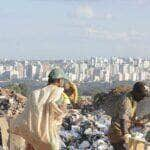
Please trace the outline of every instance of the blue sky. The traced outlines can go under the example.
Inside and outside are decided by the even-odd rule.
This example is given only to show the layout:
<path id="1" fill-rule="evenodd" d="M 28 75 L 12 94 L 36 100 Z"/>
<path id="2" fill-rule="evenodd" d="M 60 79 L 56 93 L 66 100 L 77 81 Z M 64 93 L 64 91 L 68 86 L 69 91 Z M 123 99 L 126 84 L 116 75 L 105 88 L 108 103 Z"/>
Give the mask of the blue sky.
<path id="1" fill-rule="evenodd" d="M 0 50 L 1 58 L 29 58 L 36 59 L 59 58 L 72 57 L 70 58 L 97 56 L 109 57 L 112 56 L 120 56 L 127 57 L 131 56 L 138 57 L 145 57 L 150 56 L 150 0 L 12 0 L 0 1 Z"/>

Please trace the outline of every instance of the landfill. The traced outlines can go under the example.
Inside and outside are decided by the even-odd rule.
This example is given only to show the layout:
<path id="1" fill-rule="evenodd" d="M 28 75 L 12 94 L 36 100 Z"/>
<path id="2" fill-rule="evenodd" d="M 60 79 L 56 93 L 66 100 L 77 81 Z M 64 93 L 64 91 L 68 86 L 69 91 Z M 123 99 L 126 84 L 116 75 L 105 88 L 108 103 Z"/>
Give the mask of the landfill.
<path id="1" fill-rule="evenodd" d="M 94 111 L 94 108 L 92 104 L 92 101 L 86 100 L 81 100 L 76 109 L 69 109 L 68 115 L 64 118 L 60 133 L 61 141 L 61 149 L 64 150 L 68 149 L 71 150 L 76 150 L 76 149 L 80 150 L 89 149 L 93 150 L 95 149 L 99 150 L 112 149 L 112 148 L 106 136 L 108 127 L 110 123 L 111 118 L 107 115 L 105 113 L 103 110 Z M 14 117 L 22 112 L 24 108 L 25 104 L 26 98 L 10 90 L 6 89 L 0 89 L 0 115 L 3 116 L 10 117 Z"/>
<path id="2" fill-rule="evenodd" d="M 82 100 L 78 105 L 77 109 L 70 109 L 68 114 L 65 118 L 61 129 L 60 134 L 62 141 L 62 150 L 67 150 L 65 149 L 72 150 L 113 150 L 113 148 L 109 142 L 107 135 L 108 129 L 111 123 L 111 116 L 107 115 L 105 111 L 102 109 L 95 109 L 92 100 Z M 147 142 L 150 142 L 150 130 L 149 117 L 148 119 L 148 123 L 142 128 L 133 126 L 131 130 L 131 137 L 137 139 Z"/>
<path id="3" fill-rule="evenodd" d="M 61 129 L 60 134 L 62 141 L 62 150 L 67 150 L 65 149 L 74 150 L 109 150 L 113 149 L 108 140 L 107 135 L 108 128 L 111 122 L 111 117 L 105 114 L 106 113 L 102 110 L 96 110 L 96 112 L 91 104 L 90 106 L 90 103 L 86 101 L 82 101 L 79 109 L 70 109 L 68 114 L 65 118 Z"/>
<path id="4" fill-rule="evenodd" d="M 4 116 L 11 117 L 15 116 L 19 114 L 23 111 L 25 103 L 26 97 L 23 96 L 23 95 L 16 93 L 15 92 L 8 89 L 0 89 L 0 116 Z"/>
<path id="5" fill-rule="evenodd" d="M 111 116 L 106 113 L 102 108 L 95 109 L 93 102 L 91 99 L 82 100 L 75 106 L 71 108 L 72 107 L 69 108 L 67 116 L 64 119 L 61 128 L 60 132 L 61 144 L 61 150 L 113 150 L 113 149 L 107 137 L 108 128 L 109 128 L 111 121 Z M 19 114 L 23 111 L 25 105 L 26 97 L 25 97 L 10 90 L 6 89 L 0 89 L 0 116 L 13 117 L 14 117 Z M 131 131 L 131 135 L 136 138 L 144 140 L 146 139 L 146 141 L 150 142 L 150 124 L 147 124 L 144 129 L 138 128 L 133 128 Z M 23 139 L 22 141 L 21 139 L 22 144 L 12 144 L 15 148 L 13 149 L 23 149 L 24 143 Z M 19 137 L 15 136 L 13 136 L 15 139 L 13 139 L 12 143 L 16 143 L 16 142 L 16 138 L 19 143 Z M 19 147 L 17 146 L 20 145 Z"/>

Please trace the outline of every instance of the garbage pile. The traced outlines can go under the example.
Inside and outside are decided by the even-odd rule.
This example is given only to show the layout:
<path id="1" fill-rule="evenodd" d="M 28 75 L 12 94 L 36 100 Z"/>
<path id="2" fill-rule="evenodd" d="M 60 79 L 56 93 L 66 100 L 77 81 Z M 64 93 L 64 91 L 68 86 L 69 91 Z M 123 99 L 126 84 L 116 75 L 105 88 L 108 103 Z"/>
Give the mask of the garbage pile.
<path id="1" fill-rule="evenodd" d="M 8 128 L 8 123 L 6 118 L 13 117 L 15 117 L 23 111 L 26 99 L 23 95 L 16 93 L 13 91 L 8 89 L 0 88 L 0 135 L 0 150 L 2 146 L 4 149 L 8 146 L 7 143 L 8 138 L 9 140 L 9 145 L 11 145 L 11 149 L 22 149 L 24 147 L 25 143 L 25 141 L 20 137 L 16 135 L 10 136 L 9 137 Z"/>
<path id="2" fill-rule="evenodd" d="M 8 89 L 0 89 L 0 116 L 6 116 L 10 117 L 15 116 L 21 113 L 23 110 L 25 103 L 26 97 L 22 96 L 21 94 L 15 93 L 15 92 Z"/>
<path id="3" fill-rule="evenodd" d="M 60 133 L 61 138 L 63 142 L 62 143 L 62 148 L 60 149 L 65 150 L 67 149 L 72 150 L 96 150 L 94 149 L 101 150 L 109 150 L 113 149 L 109 142 L 106 134 L 109 126 L 111 122 L 111 117 L 105 114 L 106 113 L 102 110 L 96 110 L 92 109 L 92 105 L 89 104 L 91 103 L 84 101 L 86 102 L 82 102 L 82 105 L 79 106 L 82 108 L 78 109 L 71 109 L 68 114 L 66 118 L 64 120 Z"/>
<path id="4" fill-rule="evenodd" d="M 147 122 L 143 128 L 139 127 L 135 127 L 131 129 L 131 137 L 136 138 L 134 139 L 138 139 L 144 141 L 150 142 L 150 122 L 148 122 L 148 124 Z"/>

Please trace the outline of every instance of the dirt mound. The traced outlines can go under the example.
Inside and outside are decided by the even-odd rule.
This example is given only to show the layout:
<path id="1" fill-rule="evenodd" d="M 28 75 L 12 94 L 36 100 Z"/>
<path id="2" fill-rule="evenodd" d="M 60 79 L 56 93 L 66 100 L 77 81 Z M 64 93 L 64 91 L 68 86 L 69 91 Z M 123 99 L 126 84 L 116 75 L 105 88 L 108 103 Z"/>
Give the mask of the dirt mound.
<path id="1" fill-rule="evenodd" d="M 96 110 L 97 109 L 103 109 L 106 113 L 108 115 L 112 116 L 116 103 L 120 98 L 122 95 L 130 91 L 131 89 L 132 88 L 128 86 L 124 86 L 122 87 L 118 87 L 109 91 L 108 93 L 97 93 L 94 97 L 93 104 Z M 138 102 L 137 115 L 141 117 L 142 116 L 150 114 L 150 100 L 145 98 L 144 100 L 139 103 Z"/>

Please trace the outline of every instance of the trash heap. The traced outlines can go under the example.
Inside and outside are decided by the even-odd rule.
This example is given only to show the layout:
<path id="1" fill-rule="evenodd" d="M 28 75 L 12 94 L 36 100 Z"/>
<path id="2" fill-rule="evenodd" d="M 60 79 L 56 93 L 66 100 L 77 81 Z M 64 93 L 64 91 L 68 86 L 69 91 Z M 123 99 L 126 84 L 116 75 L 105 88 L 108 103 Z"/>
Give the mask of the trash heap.
<path id="1" fill-rule="evenodd" d="M 148 142 L 150 142 L 150 122 L 148 122 L 148 124 L 147 122 L 143 128 L 139 127 L 135 127 L 131 129 L 131 137 L 135 138 L 136 139 Z"/>
<path id="2" fill-rule="evenodd" d="M 67 150 L 65 149 L 74 150 L 96 150 L 109 150 L 113 149 L 108 140 L 107 136 L 106 136 L 108 128 L 111 122 L 111 117 L 105 114 L 106 113 L 102 110 L 96 110 L 92 109 L 93 106 L 88 102 L 84 101 L 86 102 L 82 102 L 79 109 L 70 109 L 68 114 L 67 116 L 64 120 L 60 133 L 61 138 L 63 142 L 62 141 L 62 146 L 61 150 Z"/>
<path id="3" fill-rule="evenodd" d="M 3 146 L 4 150 L 7 146 L 7 139 L 9 139 L 11 147 L 11 149 L 23 149 L 24 145 L 25 145 L 25 141 L 20 137 L 16 135 L 10 136 L 9 137 L 8 127 L 8 123 L 6 118 L 12 117 L 16 117 L 18 114 L 22 113 L 23 110 L 25 105 L 26 97 L 23 96 L 23 95 L 16 93 L 13 91 L 8 89 L 0 88 L 0 135 L 1 133 L 0 140 L 0 148 L 1 150 Z"/>
<path id="4" fill-rule="evenodd" d="M 10 117 L 15 116 L 21 113 L 22 113 L 25 103 L 26 97 L 22 96 L 21 94 L 15 93 L 15 92 L 8 89 L 0 89 L 0 116 L 6 116 Z"/>

